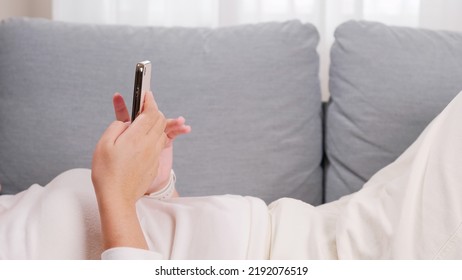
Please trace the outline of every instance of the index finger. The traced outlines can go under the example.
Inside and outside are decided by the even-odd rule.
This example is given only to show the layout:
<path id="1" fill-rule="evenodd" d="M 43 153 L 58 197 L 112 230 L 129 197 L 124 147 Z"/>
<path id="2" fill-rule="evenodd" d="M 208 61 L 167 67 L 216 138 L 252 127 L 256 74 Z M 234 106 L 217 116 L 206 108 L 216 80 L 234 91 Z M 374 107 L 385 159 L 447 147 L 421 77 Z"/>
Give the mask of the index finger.
<path id="1" fill-rule="evenodd" d="M 119 93 L 115 93 L 113 97 L 113 103 L 114 111 L 116 116 L 116 120 L 123 122 L 128 122 L 130 121 L 130 117 L 124 100 L 121 94 Z"/>

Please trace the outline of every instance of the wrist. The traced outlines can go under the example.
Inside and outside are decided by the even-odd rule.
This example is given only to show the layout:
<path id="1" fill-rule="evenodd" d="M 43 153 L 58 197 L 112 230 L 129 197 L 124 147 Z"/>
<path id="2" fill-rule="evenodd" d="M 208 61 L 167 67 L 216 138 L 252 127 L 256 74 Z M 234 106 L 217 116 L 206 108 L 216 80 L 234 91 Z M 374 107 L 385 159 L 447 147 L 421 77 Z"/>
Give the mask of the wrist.
<path id="1" fill-rule="evenodd" d="M 136 200 L 127 198 L 124 194 L 119 193 L 115 192 L 110 192 L 106 191 L 104 192 L 96 193 L 97 202 L 100 209 L 100 211 L 104 209 L 110 209 L 116 211 L 119 209 L 127 210 L 134 209 L 136 204 Z"/>
<path id="2" fill-rule="evenodd" d="M 97 197 L 98 208 L 101 210 L 106 210 L 114 212 L 121 212 L 132 211 L 136 210 L 136 201 L 132 201 L 124 198 L 122 197 L 111 196 L 107 195 L 102 197 Z"/>
<path id="3" fill-rule="evenodd" d="M 97 183 L 93 182 L 94 186 L 95 193 L 97 200 L 99 206 L 119 208 L 123 208 L 134 207 L 136 203 L 139 198 L 136 193 L 136 186 L 132 184 L 127 184 L 126 181 L 128 180 L 119 180 L 123 183 L 117 182 L 117 180 L 105 180 L 107 181 Z"/>

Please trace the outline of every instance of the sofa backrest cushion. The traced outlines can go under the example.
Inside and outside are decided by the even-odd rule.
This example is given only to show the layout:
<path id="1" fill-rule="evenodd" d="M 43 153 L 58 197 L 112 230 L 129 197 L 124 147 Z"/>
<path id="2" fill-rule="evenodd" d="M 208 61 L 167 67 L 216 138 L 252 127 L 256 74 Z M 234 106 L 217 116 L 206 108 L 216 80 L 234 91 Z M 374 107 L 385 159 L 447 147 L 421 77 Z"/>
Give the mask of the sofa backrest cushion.
<path id="1" fill-rule="evenodd" d="M 331 51 L 330 86 L 331 100 L 327 107 L 326 120 L 326 146 L 327 164 L 325 182 L 326 200 L 330 201 L 357 190 L 377 171 L 393 161 L 414 141 L 425 127 L 449 102 L 462 88 L 462 34 L 457 33 L 388 26 L 378 23 L 350 21 L 338 27 L 335 33 L 335 42 Z"/>
<path id="2" fill-rule="evenodd" d="M 270 23 L 213 29 L 82 25 L 31 19 L 12 19 L 1 23 L 0 29 L 0 182 L 4 187 L 3 193 L 17 193 L 35 183 L 45 184 L 61 172 L 71 168 L 90 167 L 93 149 L 102 132 L 113 119 L 111 98 L 114 92 L 120 91 L 131 108 L 135 63 L 142 60 L 150 60 L 153 66 L 152 89 L 161 109 L 167 117 L 184 116 L 192 127 L 192 134 L 178 138 L 175 144 L 174 167 L 177 174 L 179 192 L 185 196 L 221 194 L 227 193 L 258 196 L 269 202 L 282 196 L 295 197 L 314 204 L 320 203 L 322 196 L 322 140 L 321 101 L 318 74 L 318 33 L 312 25 L 298 22 Z"/>

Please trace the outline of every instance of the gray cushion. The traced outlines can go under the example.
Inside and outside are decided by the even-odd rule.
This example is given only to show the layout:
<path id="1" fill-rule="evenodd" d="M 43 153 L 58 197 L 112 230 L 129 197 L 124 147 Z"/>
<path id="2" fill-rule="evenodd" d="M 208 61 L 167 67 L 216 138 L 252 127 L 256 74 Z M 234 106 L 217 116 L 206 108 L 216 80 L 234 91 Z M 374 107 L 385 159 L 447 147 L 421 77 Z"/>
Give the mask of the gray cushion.
<path id="1" fill-rule="evenodd" d="M 183 195 L 205 195 L 230 193 L 259 196 L 268 201 L 284 196 L 295 197 L 314 204 L 320 203 L 322 195 L 322 143 L 321 102 L 318 77 L 317 32 L 313 26 L 295 21 L 212 29 L 77 25 L 43 20 L 13 19 L 0 25 L 0 181 L 6 193 L 15 193 L 26 188 L 33 183 L 45 184 L 60 172 L 77 167 L 90 167 L 93 148 L 104 129 L 113 119 L 111 99 L 113 92 L 120 91 L 130 103 L 136 61 L 151 60 L 153 65 L 153 88 L 160 107 L 167 117 L 185 116 L 193 129 L 191 134 L 178 140 L 176 144 L 174 168 L 177 174 L 179 191 Z"/>
<path id="2" fill-rule="evenodd" d="M 424 30 L 400 27 L 392 27 L 377 23 L 351 21 L 339 26 L 335 33 L 335 41 L 331 54 L 330 85 L 331 101 L 327 108 L 326 123 L 326 150 L 328 161 L 325 183 L 327 202 L 344 195 L 356 191 L 377 171 L 391 162 L 413 142 L 424 128 L 462 88 L 462 34 Z"/>

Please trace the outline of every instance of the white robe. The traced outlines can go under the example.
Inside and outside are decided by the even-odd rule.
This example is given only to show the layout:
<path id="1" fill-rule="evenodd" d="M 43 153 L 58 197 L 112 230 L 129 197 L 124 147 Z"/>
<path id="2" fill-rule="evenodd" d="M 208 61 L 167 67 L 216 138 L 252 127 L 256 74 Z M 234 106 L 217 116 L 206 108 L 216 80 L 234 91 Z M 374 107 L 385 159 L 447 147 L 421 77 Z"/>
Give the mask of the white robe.
<path id="1" fill-rule="evenodd" d="M 161 202 L 145 196 L 137 204 L 138 214 L 150 251 L 127 248 L 115 248 L 102 252 L 98 209 L 91 182 L 89 170 L 78 169 L 65 172 L 44 187 L 34 185 L 18 195 L 0 195 L 0 259 L 89 259 L 102 257 L 107 259 L 128 258 L 175 259 L 444 259 L 462 259 L 462 94 L 459 94 L 448 106 L 426 129 L 412 146 L 394 162 L 380 171 L 358 192 L 331 203 L 315 207 L 297 200 L 284 198 L 267 206 L 260 199 L 233 195 L 174 199 Z"/>

